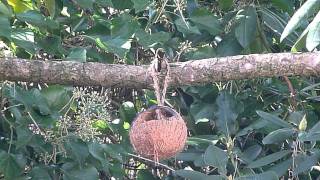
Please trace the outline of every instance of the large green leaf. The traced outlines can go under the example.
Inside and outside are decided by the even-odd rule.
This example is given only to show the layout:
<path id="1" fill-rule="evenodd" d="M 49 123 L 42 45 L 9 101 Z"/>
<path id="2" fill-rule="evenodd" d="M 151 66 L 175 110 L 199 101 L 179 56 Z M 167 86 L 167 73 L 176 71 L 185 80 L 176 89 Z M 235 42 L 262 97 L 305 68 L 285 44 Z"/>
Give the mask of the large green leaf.
<path id="1" fill-rule="evenodd" d="M 87 50 L 84 48 L 73 48 L 70 53 L 67 57 L 66 60 L 73 61 L 82 62 L 86 62 L 87 56 Z"/>
<path id="2" fill-rule="evenodd" d="M 45 7 L 46 7 L 51 17 L 54 17 L 55 15 L 56 8 L 56 4 L 55 0 L 44 0 Z"/>
<path id="3" fill-rule="evenodd" d="M 89 154 L 88 145 L 83 141 L 79 139 L 76 139 L 76 137 L 70 137 L 64 144 L 65 150 L 66 148 L 67 153 L 73 157 L 75 161 L 77 161 L 80 165 L 84 165 L 84 163 Z"/>
<path id="4" fill-rule="evenodd" d="M 92 8 L 93 4 L 94 1 L 92 0 L 75 0 L 75 1 L 80 7 L 85 8 Z"/>
<path id="5" fill-rule="evenodd" d="M 244 176 L 238 177 L 234 179 L 236 180 L 278 180 L 278 176 L 273 172 L 267 171 L 268 172 L 264 172 L 259 174 Z"/>
<path id="6" fill-rule="evenodd" d="M 180 18 L 176 20 L 175 19 L 174 23 L 176 26 L 178 31 L 184 34 L 184 36 L 187 36 L 189 34 L 196 34 L 200 35 L 201 34 L 198 28 L 185 21 L 181 18 Z"/>
<path id="7" fill-rule="evenodd" d="M 125 58 L 131 47 L 131 40 L 129 39 L 125 39 L 118 37 L 117 38 L 105 40 L 101 41 L 101 39 L 96 39 L 96 42 L 99 47 L 107 51 L 108 52 L 113 53 L 121 58 Z"/>
<path id="8" fill-rule="evenodd" d="M 228 160 L 228 156 L 227 152 L 221 149 L 214 145 L 210 145 L 206 150 L 204 154 L 204 160 L 207 165 L 213 166 L 217 168 L 218 168 L 219 173 L 224 174 L 228 173 L 227 172 L 226 167 Z"/>
<path id="9" fill-rule="evenodd" d="M 261 8 L 261 17 L 262 15 L 263 22 L 266 26 L 267 27 L 272 30 L 277 37 L 280 37 L 287 23 L 287 22 L 283 14 L 280 14 L 276 12 L 272 11 L 272 9 L 263 8 L 262 10 Z M 290 46 L 293 46 L 295 42 L 296 38 L 298 38 L 298 34 L 297 33 L 293 33 L 289 35 L 284 42 Z"/>
<path id="10" fill-rule="evenodd" d="M 146 169 L 141 169 L 143 170 L 139 170 L 137 174 L 137 180 L 156 180 L 160 178 L 156 178 L 150 171 Z"/>
<path id="11" fill-rule="evenodd" d="M 0 14 L 0 38 L 2 37 L 6 37 L 6 38 L 10 39 L 11 30 L 11 26 L 9 21 L 7 17 L 3 16 Z"/>
<path id="12" fill-rule="evenodd" d="M 231 0 L 218 0 L 219 6 L 221 9 L 226 10 L 230 9 L 232 7 L 233 3 L 233 1 Z"/>
<path id="13" fill-rule="evenodd" d="M 146 9 L 153 1 L 151 0 L 132 0 L 133 4 L 134 4 L 133 8 L 135 9 L 136 13 L 140 12 Z"/>
<path id="14" fill-rule="evenodd" d="M 36 40 L 38 44 L 39 47 L 43 49 L 48 53 L 54 55 L 60 55 L 67 53 L 62 45 L 62 40 L 60 36 L 52 35 L 53 36 L 48 36 L 37 39 Z"/>
<path id="15" fill-rule="evenodd" d="M 238 41 L 236 37 L 233 34 L 229 33 L 229 34 L 225 36 L 219 44 L 218 44 L 216 52 L 217 52 L 218 56 L 224 57 L 227 56 L 231 56 L 238 55 L 242 50 L 243 49 L 241 45 Z"/>
<path id="16" fill-rule="evenodd" d="M 216 108 L 213 109 L 214 114 L 216 118 L 216 123 L 218 130 L 222 132 L 226 135 L 234 134 L 237 132 L 238 128 L 238 122 L 236 121 L 239 114 L 243 112 L 243 107 L 242 103 L 238 102 L 235 98 L 226 91 L 221 91 L 216 100 Z"/>
<path id="17" fill-rule="evenodd" d="M 199 29 L 200 29 L 208 31 L 213 36 L 218 34 L 222 31 L 221 26 L 218 20 L 219 19 L 207 10 L 205 9 L 198 9 L 194 11 L 193 12 L 190 19 Z"/>
<path id="18" fill-rule="evenodd" d="M 49 174 L 48 171 L 48 169 L 44 166 L 36 166 L 34 167 L 33 167 L 29 175 L 30 175 L 32 179 L 50 180 L 52 179 Z"/>
<path id="19" fill-rule="evenodd" d="M 295 132 L 295 130 L 290 128 L 282 128 L 284 129 L 279 129 L 272 132 L 262 139 L 263 144 L 275 144 L 280 143 L 288 139 L 291 139 L 293 136 Z"/>
<path id="20" fill-rule="evenodd" d="M 199 179 L 204 180 L 222 180 L 226 179 L 222 176 L 218 175 L 207 175 L 196 171 L 188 170 L 176 170 L 174 173 L 179 176 L 185 178 L 192 180 L 201 180 Z"/>
<path id="21" fill-rule="evenodd" d="M 310 51 L 311 51 L 317 47 L 320 43 L 320 10 L 316 16 L 315 16 L 314 20 L 310 23 L 308 27 L 309 31 L 306 38 L 306 48 Z M 320 1 L 319 2 L 320 4 Z"/>
<path id="22" fill-rule="evenodd" d="M 297 175 L 301 173 L 311 169 L 315 164 L 319 162 L 320 155 L 319 152 L 315 152 L 310 155 L 304 154 L 300 154 L 296 157 L 295 158 L 295 162 L 296 166 L 293 170 L 293 175 Z"/>
<path id="23" fill-rule="evenodd" d="M 26 29 L 22 29 L 18 28 L 20 29 L 13 29 L 11 35 L 11 36 L 13 43 L 19 47 L 23 48 L 23 49 L 31 54 L 35 54 L 37 49 L 38 49 L 37 45 L 35 43 L 34 37 L 34 33 L 30 30 Z"/>
<path id="24" fill-rule="evenodd" d="M 241 161 L 242 159 L 245 163 L 249 163 L 256 159 L 258 157 L 262 150 L 262 147 L 259 145 L 253 145 L 247 148 L 242 152 L 237 155 L 240 157 Z"/>
<path id="25" fill-rule="evenodd" d="M 118 17 L 112 19 L 111 22 L 111 34 L 113 39 L 115 39 L 115 38 L 127 40 L 133 36 L 135 32 L 137 32 L 140 28 L 139 24 L 136 18 L 127 13 L 123 13 Z"/>
<path id="26" fill-rule="evenodd" d="M 246 48 L 254 39 L 255 38 L 256 30 L 257 16 L 255 7 L 251 6 L 249 6 L 245 8 L 240 10 L 239 11 L 236 16 L 238 23 L 237 27 L 235 29 L 235 36 L 242 47 Z"/>
<path id="27" fill-rule="evenodd" d="M 247 165 L 249 166 L 246 167 L 251 168 L 256 168 L 267 165 L 280 159 L 289 154 L 291 152 L 288 150 L 283 150 L 285 151 L 280 151 L 263 157 L 254 161 Z"/>
<path id="28" fill-rule="evenodd" d="M 276 116 L 272 114 L 261 111 L 256 111 L 257 113 L 263 120 L 268 121 L 272 123 L 281 127 L 288 128 L 292 128 L 292 125 Z"/>
<path id="29" fill-rule="evenodd" d="M 108 170 L 109 164 L 110 166 L 108 159 L 108 155 L 105 151 L 105 146 L 108 146 L 105 144 L 100 144 L 93 142 L 88 145 L 88 149 L 90 154 L 91 155 L 100 162 L 101 169 L 107 172 Z"/>
<path id="30" fill-rule="evenodd" d="M 16 16 L 18 20 L 26 22 L 31 24 L 40 28 L 57 29 L 59 28 L 59 24 L 53 20 L 49 18 L 44 17 L 40 12 L 33 10 L 31 10 L 26 12 L 17 14 Z"/>
<path id="31" fill-rule="evenodd" d="M 22 174 L 25 162 L 20 155 L 15 155 L 7 153 L 3 151 L 0 151 L 0 173 L 1 171 L 4 175 L 4 178 L 9 180 L 13 180 Z"/>
<path id="32" fill-rule="evenodd" d="M 271 0 L 272 4 L 280 9 L 289 12 L 287 13 L 291 13 L 293 11 L 294 7 L 294 1 L 290 0 L 272 0 L 272 2 Z"/>
<path id="33" fill-rule="evenodd" d="M 135 117 L 137 113 L 135 109 L 135 107 L 133 103 L 128 101 L 126 102 L 124 102 L 121 106 L 119 111 L 121 119 L 126 122 L 132 122 Z"/>
<path id="34" fill-rule="evenodd" d="M 66 180 L 92 180 L 99 179 L 98 172 L 96 168 L 90 165 L 80 168 L 79 167 L 69 163 L 67 163 L 62 166 L 63 171 L 63 179 Z"/>
<path id="35" fill-rule="evenodd" d="M 30 144 L 33 138 L 34 134 L 28 129 L 24 126 L 20 126 L 16 128 L 17 139 L 16 144 L 16 148 L 18 149 L 25 146 Z"/>
<path id="36" fill-rule="evenodd" d="M 156 47 L 158 45 L 163 46 L 165 42 L 167 42 L 169 39 L 171 35 L 168 33 L 163 31 L 150 34 L 146 32 L 143 30 L 139 30 L 135 33 L 135 37 L 137 38 L 139 44 L 143 46 L 143 47 L 147 49 L 150 48 Z"/>
<path id="37" fill-rule="evenodd" d="M 281 41 L 285 38 L 291 33 L 299 27 L 300 27 L 301 23 L 301 21 L 306 19 L 311 15 L 312 15 L 315 10 L 319 7 L 320 1 L 318 0 L 307 0 L 295 13 L 289 21 L 281 35 L 280 41 L 281 39 Z"/>
<path id="38" fill-rule="evenodd" d="M 292 157 L 289 158 L 281 162 L 279 162 L 276 164 L 275 164 L 266 171 L 272 171 L 276 173 L 279 177 L 284 175 L 286 174 L 288 170 L 292 165 L 293 160 Z"/>
<path id="39" fill-rule="evenodd" d="M 48 87 L 41 90 L 41 93 L 43 96 L 47 101 L 49 106 L 52 111 L 57 111 L 66 110 L 68 106 L 67 106 L 69 102 L 71 97 L 70 96 L 68 93 L 68 92 L 63 86 L 57 85 L 50 85 L 52 86 L 48 86 Z"/>
<path id="40" fill-rule="evenodd" d="M 214 110 L 213 112 L 214 106 L 214 104 L 212 104 L 204 103 L 199 101 L 192 104 L 191 104 L 190 108 L 190 112 L 191 114 L 194 118 L 196 124 L 200 122 L 208 122 L 213 119 L 214 115 Z"/>
<path id="41" fill-rule="evenodd" d="M 12 16 L 12 12 L 4 3 L 0 2 L 0 16 L 4 15 L 4 16 L 8 17 L 8 18 Z"/>

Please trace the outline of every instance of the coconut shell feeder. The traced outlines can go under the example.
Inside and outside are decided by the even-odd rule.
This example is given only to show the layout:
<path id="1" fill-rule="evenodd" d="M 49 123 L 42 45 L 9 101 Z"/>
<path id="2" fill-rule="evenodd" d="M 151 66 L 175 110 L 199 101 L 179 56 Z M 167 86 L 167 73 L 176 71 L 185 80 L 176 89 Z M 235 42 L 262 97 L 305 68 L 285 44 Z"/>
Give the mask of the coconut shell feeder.
<path id="1" fill-rule="evenodd" d="M 140 113 L 136 116 L 131 126 L 129 134 L 131 143 L 136 153 L 145 158 L 153 160 L 157 162 L 161 160 L 167 159 L 174 156 L 178 153 L 183 150 L 187 137 L 187 128 L 185 123 L 183 119 L 178 112 L 171 108 L 163 105 L 164 103 L 166 88 L 167 88 L 168 76 L 169 67 L 167 62 L 165 62 L 167 67 L 167 72 L 162 88 L 160 86 L 159 74 L 153 68 L 152 75 L 154 81 L 155 91 L 159 105 L 155 105 Z M 163 91 L 160 91 L 161 88 Z"/>

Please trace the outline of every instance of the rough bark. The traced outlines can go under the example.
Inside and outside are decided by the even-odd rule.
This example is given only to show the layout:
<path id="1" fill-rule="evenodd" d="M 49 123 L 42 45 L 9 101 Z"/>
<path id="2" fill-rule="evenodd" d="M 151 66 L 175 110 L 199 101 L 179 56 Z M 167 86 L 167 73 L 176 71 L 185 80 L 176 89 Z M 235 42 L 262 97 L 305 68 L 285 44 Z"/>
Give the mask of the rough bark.
<path id="1" fill-rule="evenodd" d="M 175 63 L 170 63 L 170 86 L 196 85 L 219 81 L 246 79 L 250 79 L 260 77 L 289 76 L 294 76 L 298 75 L 303 76 L 320 75 L 320 52 L 314 52 L 312 53 L 295 53 L 259 54 L 243 55 L 217 58 L 213 58 Z M 148 88 L 152 87 L 152 80 L 148 69 L 148 65 L 139 66 L 95 63 L 91 62 L 83 63 L 68 61 L 46 61 L 0 58 L 0 80 L 34 82 L 38 82 L 52 84 L 62 84 L 82 86 L 128 87 L 137 88 Z"/>

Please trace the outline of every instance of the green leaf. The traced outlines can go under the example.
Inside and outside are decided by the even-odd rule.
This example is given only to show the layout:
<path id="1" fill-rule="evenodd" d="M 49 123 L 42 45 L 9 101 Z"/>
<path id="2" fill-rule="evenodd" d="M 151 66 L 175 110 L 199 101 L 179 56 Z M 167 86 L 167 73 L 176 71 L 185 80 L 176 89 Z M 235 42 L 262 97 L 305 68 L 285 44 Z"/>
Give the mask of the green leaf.
<path id="1" fill-rule="evenodd" d="M 123 39 L 118 37 L 116 38 L 107 40 L 103 41 L 102 41 L 99 39 L 96 40 L 97 45 L 101 48 L 107 51 L 108 52 L 113 53 L 121 58 L 125 58 L 127 53 L 128 53 L 131 47 L 131 40 L 127 39 Z"/>
<path id="2" fill-rule="evenodd" d="M 292 151 L 286 150 L 282 151 L 280 151 L 263 157 L 259 159 L 257 159 L 257 160 L 250 163 L 249 163 L 247 167 L 250 168 L 255 168 L 267 165 L 280 159 L 289 154 Z"/>
<path id="3" fill-rule="evenodd" d="M 311 51 L 317 47 L 320 43 L 320 10 L 313 20 L 309 25 L 307 28 L 309 29 L 309 31 L 307 35 L 306 42 L 306 48 L 310 51 Z M 319 2 L 320 4 L 320 1 Z"/>
<path id="4" fill-rule="evenodd" d="M 294 1 L 290 0 L 273 0 L 271 1 L 274 6 L 279 8 L 280 9 L 285 11 L 289 13 L 291 13 L 294 9 Z"/>
<path id="5" fill-rule="evenodd" d="M 108 156 L 106 152 L 105 151 L 106 144 L 100 144 L 93 142 L 88 146 L 89 150 L 89 153 L 96 159 L 100 162 L 101 168 L 105 171 L 107 171 L 109 166 Z"/>
<path id="6" fill-rule="evenodd" d="M 268 172 L 264 172 L 259 174 L 244 176 L 238 177 L 234 179 L 236 180 L 278 180 L 278 176 L 273 172 L 267 171 Z"/>
<path id="7" fill-rule="evenodd" d="M 199 8 L 194 11 L 193 12 L 190 18 L 190 19 L 199 29 L 208 31 L 213 36 L 218 34 L 222 32 L 221 26 L 218 20 L 219 19 L 207 10 L 203 8 Z"/>
<path id="8" fill-rule="evenodd" d="M 40 28 L 57 29 L 59 28 L 59 24 L 51 19 L 49 18 L 44 17 L 40 12 L 33 10 L 32 10 L 22 13 L 16 15 L 17 19 L 21 21 L 24 21 Z"/>
<path id="9" fill-rule="evenodd" d="M 111 0 L 114 8 L 121 10 L 127 9 L 131 9 L 133 6 L 134 5 L 131 0 L 120 0 L 122 1 L 116 0 Z"/>
<path id="10" fill-rule="evenodd" d="M 4 3 L 0 2 L 0 16 L 4 15 L 5 16 L 9 18 L 12 16 L 12 12 Z"/>
<path id="11" fill-rule="evenodd" d="M 233 3 L 233 0 L 218 0 L 219 6 L 222 10 L 228 10 L 232 7 Z"/>
<path id="12" fill-rule="evenodd" d="M 249 163 L 251 162 L 258 157 L 262 150 L 262 147 L 261 146 L 256 144 L 257 145 L 253 145 L 244 150 L 243 152 L 239 154 L 240 159 L 242 159 L 245 163 Z"/>
<path id="13" fill-rule="evenodd" d="M 128 41 L 128 39 L 132 38 L 135 32 L 136 33 L 139 29 L 140 31 L 140 26 L 136 18 L 127 13 L 123 13 L 118 17 L 112 19 L 111 22 L 111 31 L 112 39 L 117 39 L 115 38 L 122 39 Z"/>
<path id="14" fill-rule="evenodd" d="M 76 3 L 82 8 L 92 8 L 93 6 L 93 0 L 75 0 Z"/>
<path id="15" fill-rule="evenodd" d="M 9 21 L 8 18 L 1 15 L 0 16 L 0 37 L 3 36 L 1 37 L 5 37 L 9 39 L 10 39 L 11 30 L 11 26 Z"/>
<path id="16" fill-rule="evenodd" d="M 55 11 L 56 5 L 55 0 L 44 0 L 45 6 L 48 10 L 49 13 L 51 17 L 54 17 L 55 15 Z"/>
<path id="17" fill-rule="evenodd" d="M 85 161 L 86 158 L 88 157 L 89 153 L 88 147 L 86 143 L 79 139 L 75 139 L 75 137 L 70 137 L 64 144 L 65 148 L 68 154 L 70 154 L 74 159 L 76 161 L 81 165 L 83 165 Z"/>
<path id="18" fill-rule="evenodd" d="M 185 55 L 187 59 L 192 60 L 205 59 L 217 56 L 216 48 L 212 48 L 211 46 L 206 46 L 204 47 L 202 46 L 198 48 L 194 48 L 194 50 L 192 50 L 184 54 L 184 57 Z"/>
<path id="19" fill-rule="evenodd" d="M 194 117 L 195 121 L 196 124 L 200 122 L 210 122 L 208 121 L 213 120 L 214 114 L 213 107 L 214 109 L 214 104 L 202 103 L 204 102 L 199 101 L 198 102 L 192 103 L 190 107 L 190 112 L 193 117 Z"/>
<path id="20" fill-rule="evenodd" d="M 282 128 L 284 129 L 279 129 L 272 132 L 262 139 L 263 144 L 275 144 L 280 143 L 288 139 L 292 138 L 295 132 L 295 130 L 290 128 Z"/>
<path id="21" fill-rule="evenodd" d="M 4 178 L 9 180 L 14 179 L 22 174 L 23 170 L 21 166 L 23 164 L 25 164 L 25 162 L 24 162 L 20 164 L 19 161 L 20 156 L 19 158 L 17 155 L 9 154 L 3 151 L 0 151 L 0 173 L 1 171 L 4 175 Z"/>
<path id="22" fill-rule="evenodd" d="M 206 150 L 204 154 L 204 160 L 206 164 L 214 167 L 218 168 L 219 173 L 224 174 L 228 173 L 227 172 L 226 167 L 228 161 L 228 157 L 227 152 L 213 145 L 210 145 Z"/>
<path id="23" fill-rule="evenodd" d="M 62 46 L 62 41 L 60 36 L 52 35 L 54 36 L 47 36 L 42 39 L 39 39 L 37 40 L 39 47 L 43 48 L 47 53 L 55 55 L 61 55 L 66 53 L 64 48 Z"/>
<path id="24" fill-rule="evenodd" d="M 70 61 L 85 62 L 86 62 L 87 56 L 86 57 L 87 53 L 87 50 L 84 48 L 75 48 L 73 49 L 72 49 L 70 53 L 66 59 L 66 60 Z"/>
<path id="25" fill-rule="evenodd" d="M 268 113 L 261 111 L 256 111 L 257 113 L 263 120 L 268 121 L 281 127 L 288 128 L 292 128 L 292 125 L 283 120 L 276 116 L 269 113 Z"/>
<path id="26" fill-rule="evenodd" d="M 132 0 L 133 4 L 134 4 L 133 8 L 134 8 L 136 13 L 138 13 L 146 9 L 153 1 L 149 0 Z"/>
<path id="27" fill-rule="evenodd" d="M 287 21 L 284 15 L 278 13 L 266 8 L 263 8 L 261 11 L 263 22 L 266 26 L 267 27 L 272 30 L 277 37 L 280 37 L 287 23 Z M 289 35 L 284 42 L 290 46 L 293 46 L 296 40 L 297 37 L 298 39 L 298 35 L 297 33 L 293 33 Z"/>
<path id="28" fill-rule="evenodd" d="M 179 176 L 185 178 L 192 180 L 201 180 L 199 179 L 204 180 L 222 180 L 226 179 L 222 176 L 218 175 L 207 175 L 196 171 L 188 170 L 176 170 L 174 173 Z"/>
<path id="29" fill-rule="evenodd" d="M 99 174 L 96 168 L 90 165 L 85 166 L 87 167 L 79 168 L 73 164 L 67 163 L 65 164 L 64 164 L 62 168 L 63 170 L 63 179 L 66 180 L 94 180 L 99 179 Z"/>
<path id="30" fill-rule="evenodd" d="M 70 96 L 68 93 L 68 92 L 63 86 L 57 85 L 51 85 L 41 90 L 41 93 L 46 100 L 47 100 L 49 106 L 52 111 L 57 111 L 66 110 L 71 97 Z M 64 108 L 66 109 L 63 109 Z"/>
<path id="31" fill-rule="evenodd" d="M 239 114 L 243 112 L 243 107 L 242 103 L 237 102 L 235 98 L 225 91 L 221 91 L 216 100 L 216 108 L 213 109 L 214 114 L 216 117 L 216 125 L 218 130 L 222 132 L 226 135 L 234 134 L 237 132 L 238 128 L 238 122 L 236 121 Z"/>
<path id="32" fill-rule="evenodd" d="M 128 101 L 126 102 L 124 102 L 121 106 L 119 112 L 120 113 L 120 117 L 123 121 L 128 122 L 132 122 L 135 117 L 137 113 L 135 109 L 135 107 L 133 103 Z"/>
<path id="33" fill-rule="evenodd" d="M 7 0 L 8 4 L 13 7 L 15 13 L 18 13 L 25 12 L 25 11 L 33 9 L 32 5 L 32 1 L 28 0 L 30 1 L 14 0 Z"/>
<path id="34" fill-rule="evenodd" d="M 245 8 L 240 10 L 239 11 L 236 16 L 238 23 L 237 27 L 235 29 L 235 35 L 238 41 L 241 45 L 241 46 L 245 48 L 254 40 L 256 32 L 256 28 L 257 18 L 256 10 L 253 6 L 249 6 Z"/>
<path id="35" fill-rule="evenodd" d="M 32 179 L 50 180 L 52 179 L 49 174 L 48 171 L 48 169 L 46 167 L 42 166 L 35 166 L 35 168 L 34 166 L 29 174 L 30 175 Z"/>
<path id="36" fill-rule="evenodd" d="M 192 162 L 198 159 L 198 158 L 202 158 L 203 153 L 201 152 L 183 152 L 179 153 L 176 157 L 177 160 L 188 161 L 192 161 Z"/>
<path id="37" fill-rule="evenodd" d="M 293 160 L 291 156 L 290 158 L 284 161 L 280 162 L 279 162 L 268 169 L 267 171 L 272 171 L 276 173 L 278 177 L 280 177 L 286 174 L 287 174 L 288 170 L 292 165 Z"/>
<path id="38" fill-rule="evenodd" d="M 234 35 L 230 33 L 231 34 L 226 35 L 220 43 L 219 43 L 217 48 L 216 51 L 220 57 L 231 56 L 238 55 L 242 50 L 243 49 Z"/>
<path id="39" fill-rule="evenodd" d="M 182 20 L 184 19 L 180 18 L 176 20 L 175 19 L 174 23 L 176 26 L 178 31 L 180 31 L 185 36 L 189 34 L 199 34 L 199 35 L 201 34 L 199 30 L 196 26 L 193 26 L 189 23 Z"/>
<path id="40" fill-rule="evenodd" d="M 26 51 L 31 54 L 35 54 L 37 49 L 38 49 L 37 45 L 35 43 L 34 38 L 34 34 L 31 30 L 27 29 L 22 29 L 18 28 L 20 29 L 13 29 L 12 33 L 11 34 L 11 38 L 13 43 L 19 47 L 23 48 Z"/>
<path id="41" fill-rule="evenodd" d="M 196 136 L 188 137 L 187 142 L 188 145 L 198 145 L 203 144 L 210 145 L 214 145 L 219 141 L 219 137 L 214 135 L 198 135 L 200 136 Z"/>
<path id="42" fill-rule="evenodd" d="M 291 33 L 299 27 L 300 27 L 301 23 L 301 21 L 306 19 L 311 15 L 312 15 L 315 10 L 319 7 L 319 0 L 307 0 L 295 13 L 289 21 L 281 35 L 280 41 L 281 41 L 285 38 Z"/>
<path id="43" fill-rule="evenodd" d="M 291 52 L 298 52 L 305 48 L 306 46 L 306 40 L 308 32 L 308 28 L 306 28 L 295 43 L 294 44 L 291 49 Z"/>
<path id="44" fill-rule="evenodd" d="M 16 144 L 16 148 L 18 149 L 27 145 L 31 143 L 32 140 L 34 135 L 29 129 L 24 126 L 18 126 L 16 129 L 17 139 L 16 143 L 14 144 Z"/>
<path id="45" fill-rule="evenodd" d="M 160 178 L 157 178 L 154 176 L 153 175 L 149 170 L 145 169 L 142 169 L 138 171 L 137 176 L 137 180 L 155 180 Z"/>
<path id="46" fill-rule="evenodd" d="M 310 155 L 303 154 L 299 154 L 296 158 L 295 156 L 295 162 L 296 166 L 293 170 L 293 174 L 294 176 L 304 172 L 308 170 L 311 170 L 312 166 L 313 166 L 318 163 L 320 155 L 319 152 L 315 152 Z"/>
<path id="47" fill-rule="evenodd" d="M 161 31 L 162 32 L 160 32 L 149 34 L 143 30 L 138 30 L 135 35 L 135 36 L 137 39 L 139 44 L 142 45 L 145 49 L 150 48 L 152 48 L 158 45 L 161 46 L 163 46 L 165 42 L 166 42 L 170 39 L 171 35 L 169 33 Z"/>

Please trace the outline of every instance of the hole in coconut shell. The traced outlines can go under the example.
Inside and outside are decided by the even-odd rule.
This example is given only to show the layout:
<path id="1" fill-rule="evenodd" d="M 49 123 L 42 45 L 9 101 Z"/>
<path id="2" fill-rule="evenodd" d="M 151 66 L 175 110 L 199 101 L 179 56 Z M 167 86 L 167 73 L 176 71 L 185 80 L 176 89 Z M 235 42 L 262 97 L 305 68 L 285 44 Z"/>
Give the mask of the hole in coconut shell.
<path id="1" fill-rule="evenodd" d="M 146 114 L 147 115 L 143 118 L 146 118 L 145 121 L 156 120 L 173 120 L 173 118 L 178 116 L 178 115 L 175 111 L 168 107 L 162 106 L 158 106 L 156 105 L 151 107 L 145 112 Z"/>

